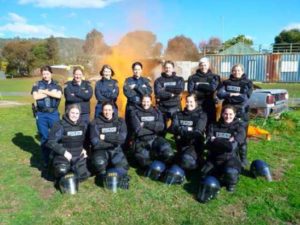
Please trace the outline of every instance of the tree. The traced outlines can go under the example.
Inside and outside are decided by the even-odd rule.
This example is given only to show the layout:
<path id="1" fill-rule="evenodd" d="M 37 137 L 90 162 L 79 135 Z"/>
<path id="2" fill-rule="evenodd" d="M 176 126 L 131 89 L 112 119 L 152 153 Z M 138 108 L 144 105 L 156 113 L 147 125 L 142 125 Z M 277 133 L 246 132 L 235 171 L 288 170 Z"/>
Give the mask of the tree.
<path id="1" fill-rule="evenodd" d="M 290 30 L 283 30 L 279 35 L 275 37 L 275 43 L 273 47 L 273 52 L 300 52 L 300 29 L 292 29 Z"/>
<path id="2" fill-rule="evenodd" d="M 223 45 L 224 49 L 226 49 L 240 42 L 241 42 L 247 45 L 252 46 L 253 44 L 253 43 L 252 39 L 247 38 L 245 35 L 239 35 L 237 36 L 232 38 L 226 41 L 225 41 Z"/>
<path id="3" fill-rule="evenodd" d="M 199 54 L 198 50 L 196 46 L 191 39 L 186 37 L 182 35 L 173 38 L 168 41 L 168 45 L 165 52 L 165 58 L 172 60 L 191 61 L 195 61 L 199 60 Z"/>
<path id="4" fill-rule="evenodd" d="M 83 46 L 83 52 L 91 56 L 104 55 L 110 53 L 111 51 L 110 47 L 104 42 L 103 34 L 95 29 L 92 30 L 92 31 L 87 34 L 85 42 Z"/>
<path id="5" fill-rule="evenodd" d="M 47 48 L 46 42 L 45 44 L 43 41 L 32 46 L 31 51 L 33 59 L 33 60 L 32 64 L 34 68 L 38 68 L 42 66 L 42 65 L 49 64 L 49 52 Z M 51 63 L 53 61 L 51 60 L 50 60 Z"/>
<path id="6" fill-rule="evenodd" d="M 117 47 L 121 54 L 127 55 L 136 58 L 144 59 L 151 58 L 157 58 L 161 56 L 162 47 L 163 47 L 161 43 L 157 42 L 156 35 L 149 31 L 133 31 L 135 32 L 130 32 L 125 35 L 120 41 Z"/>
<path id="7" fill-rule="evenodd" d="M 32 42 L 26 41 L 11 41 L 13 42 L 9 42 L 4 46 L 2 54 L 4 58 L 8 61 L 8 65 L 7 66 L 6 71 L 8 74 L 19 75 L 29 75 L 33 68 L 33 64 L 34 58 L 31 50 L 33 46 Z"/>
<path id="8" fill-rule="evenodd" d="M 222 43 L 220 39 L 221 38 L 215 37 L 211 37 L 208 42 L 204 41 L 201 41 L 199 45 L 199 48 L 203 54 L 214 54 L 218 53 L 221 49 L 222 47 Z"/>
<path id="9" fill-rule="evenodd" d="M 59 49 L 57 40 L 52 36 L 50 36 L 50 37 L 46 39 L 46 47 L 47 53 L 49 64 L 54 64 L 58 62 L 59 60 Z"/>

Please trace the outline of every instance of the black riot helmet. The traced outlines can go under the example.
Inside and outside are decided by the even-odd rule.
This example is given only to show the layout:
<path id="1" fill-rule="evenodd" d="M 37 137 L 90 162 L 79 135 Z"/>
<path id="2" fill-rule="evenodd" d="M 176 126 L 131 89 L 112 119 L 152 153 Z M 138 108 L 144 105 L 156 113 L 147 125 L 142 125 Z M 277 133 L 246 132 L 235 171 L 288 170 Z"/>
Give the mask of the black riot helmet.
<path id="1" fill-rule="evenodd" d="M 69 173 L 64 176 L 60 178 L 59 183 L 59 187 L 61 192 L 73 195 L 77 193 L 78 191 L 79 181 L 75 174 L 73 173 Z"/>
<path id="2" fill-rule="evenodd" d="M 251 163 L 250 170 L 251 172 L 254 177 L 258 177 L 261 176 L 266 178 L 268 182 L 269 181 L 272 181 L 272 177 L 269 166 L 268 165 L 265 161 L 261 160 L 257 159 L 259 160 L 255 160 Z"/>
<path id="3" fill-rule="evenodd" d="M 165 183 L 170 185 L 173 184 L 180 184 L 184 182 L 185 178 L 185 174 L 184 170 L 180 167 L 177 165 L 175 164 L 167 170 L 164 181 L 165 181 Z"/>
<path id="4" fill-rule="evenodd" d="M 108 169 L 104 178 L 104 186 L 105 188 L 114 192 L 118 192 L 117 191 L 118 188 L 125 189 L 129 189 L 129 181 L 130 179 L 127 173 L 127 170 L 123 169 L 125 168 L 118 167 L 114 167 L 116 168 L 112 168 Z"/>
<path id="5" fill-rule="evenodd" d="M 166 169 L 166 165 L 162 162 L 157 160 L 154 160 L 149 166 L 147 170 L 146 171 L 145 176 L 150 178 L 154 180 L 158 180 L 162 174 L 165 170 Z"/>
<path id="6" fill-rule="evenodd" d="M 201 180 L 200 185 L 199 191 L 197 197 L 198 201 L 202 202 L 200 203 L 205 203 L 216 197 L 219 192 L 221 188 L 220 182 L 213 176 L 207 176 Z"/>

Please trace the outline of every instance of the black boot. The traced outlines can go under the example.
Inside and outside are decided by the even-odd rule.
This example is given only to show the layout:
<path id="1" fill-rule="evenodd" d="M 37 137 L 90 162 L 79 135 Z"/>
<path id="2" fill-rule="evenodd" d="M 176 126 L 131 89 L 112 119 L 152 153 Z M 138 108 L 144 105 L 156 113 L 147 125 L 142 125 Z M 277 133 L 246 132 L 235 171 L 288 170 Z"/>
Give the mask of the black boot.
<path id="1" fill-rule="evenodd" d="M 247 143 L 244 143 L 244 144 L 240 146 L 239 150 L 239 154 L 242 167 L 244 170 L 248 165 L 249 163 L 247 159 Z"/>

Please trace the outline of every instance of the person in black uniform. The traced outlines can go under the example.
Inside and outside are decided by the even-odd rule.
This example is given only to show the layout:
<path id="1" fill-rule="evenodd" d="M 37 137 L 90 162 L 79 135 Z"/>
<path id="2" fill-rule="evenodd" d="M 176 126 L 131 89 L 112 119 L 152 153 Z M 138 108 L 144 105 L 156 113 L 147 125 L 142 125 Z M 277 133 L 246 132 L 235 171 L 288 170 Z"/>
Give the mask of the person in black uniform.
<path id="1" fill-rule="evenodd" d="M 249 108 L 249 100 L 253 90 L 253 84 L 251 80 L 249 80 L 244 72 L 244 68 L 242 64 L 237 64 L 232 67 L 231 74 L 228 80 L 223 81 L 221 87 L 218 91 L 217 94 L 219 98 L 224 100 L 223 105 L 229 104 L 234 106 L 236 109 L 236 117 L 242 121 L 246 134 L 248 129 L 249 121 L 249 114 L 248 116 Z M 246 136 L 244 141 L 239 148 L 239 154 L 241 161 L 243 169 L 248 165 L 247 154 L 247 143 Z"/>
<path id="2" fill-rule="evenodd" d="M 100 80 L 96 82 L 95 93 L 96 98 L 98 102 L 95 108 L 95 117 L 93 118 L 97 118 L 102 111 L 102 107 L 104 102 L 109 102 L 113 103 L 114 110 L 114 114 L 117 115 L 118 111 L 118 108 L 116 103 L 119 93 L 118 81 L 112 78 L 115 74 L 115 73 L 111 66 L 107 65 L 103 65 L 103 66 L 99 73 L 100 73 L 101 78 Z"/>
<path id="3" fill-rule="evenodd" d="M 206 113 L 202 111 L 201 107 L 198 107 L 196 98 L 196 94 L 189 94 L 186 98 L 186 106 L 184 110 L 179 112 L 175 113 L 172 119 L 172 123 L 170 129 L 174 136 L 177 148 L 176 160 L 181 167 L 185 169 L 190 170 L 197 168 L 198 164 L 203 160 L 203 152 L 205 129 L 207 121 L 207 117 Z"/>
<path id="4" fill-rule="evenodd" d="M 154 85 L 154 89 L 156 101 L 159 109 L 163 114 L 165 126 L 165 131 L 162 133 L 163 137 L 166 133 L 168 126 L 167 127 L 168 122 L 172 117 L 174 113 L 181 110 L 181 94 L 184 90 L 184 79 L 176 75 L 174 71 L 174 66 L 175 68 L 174 62 L 170 61 L 166 61 L 163 66 L 165 72 L 162 72 L 160 77 L 155 80 Z"/>
<path id="5" fill-rule="evenodd" d="M 88 124 L 90 120 L 90 99 L 92 98 L 93 92 L 92 88 L 89 81 L 87 81 L 83 80 L 83 72 L 82 68 L 78 67 L 75 67 L 73 71 L 73 80 L 66 83 L 64 90 L 64 95 L 66 100 L 65 103 L 65 110 L 67 110 L 68 106 L 72 104 L 79 104 L 81 108 L 81 114 L 80 116 L 82 121 Z"/>
<path id="6" fill-rule="evenodd" d="M 134 62 L 132 65 L 133 75 L 132 77 L 129 77 L 125 80 L 123 88 L 124 95 L 126 96 L 127 100 L 125 115 L 125 120 L 127 125 L 128 131 L 125 147 L 127 149 L 131 147 L 130 143 L 132 138 L 132 127 L 130 127 L 131 123 L 130 122 L 130 112 L 135 109 L 137 105 L 141 104 L 141 99 L 143 95 L 151 95 L 152 93 L 152 88 L 150 84 L 150 80 L 148 78 L 142 77 L 142 71 L 143 67 L 142 63 L 138 62 Z"/>
<path id="7" fill-rule="evenodd" d="M 130 119 L 132 127 L 134 131 L 134 154 L 135 158 L 141 167 L 145 168 L 151 164 L 153 160 L 157 159 L 163 162 L 167 163 L 171 161 L 174 155 L 173 150 L 170 145 L 164 138 L 157 136 L 158 132 L 164 131 L 164 124 L 163 117 L 160 111 L 152 106 L 152 101 L 150 95 L 146 95 L 142 97 L 141 106 L 136 106 L 136 109 L 131 111 Z"/>
<path id="8" fill-rule="evenodd" d="M 75 174 L 79 181 L 82 181 L 86 179 L 90 176 L 90 172 L 88 171 L 86 163 L 87 153 L 83 146 L 85 135 L 87 128 L 86 122 L 82 121 L 80 117 L 81 111 L 79 104 L 73 104 L 68 106 L 66 113 L 63 117 L 59 122 L 55 123 L 50 132 L 48 141 L 47 146 L 52 150 L 54 154 L 53 163 L 54 171 L 54 175 L 57 181 L 71 171 Z"/>
<path id="9" fill-rule="evenodd" d="M 113 103 L 108 102 L 103 104 L 102 113 L 95 119 L 91 122 L 90 127 L 90 140 L 92 144 L 92 157 L 91 161 L 96 173 L 96 176 L 100 178 L 104 176 L 108 167 L 113 166 L 111 167 L 121 168 L 127 171 L 129 169 L 129 165 L 121 147 L 121 146 L 125 141 L 127 133 L 126 125 L 124 120 L 115 115 L 113 109 Z"/>
<path id="10" fill-rule="evenodd" d="M 243 143 L 246 135 L 245 130 L 239 119 L 235 118 L 236 114 L 235 109 L 233 106 L 228 105 L 223 107 L 221 116 L 220 120 L 216 123 L 211 124 L 208 129 L 207 136 L 207 141 L 206 145 L 209 151 L 208 155 L 208 159 L 206 163 L 201 170 L 201 177 L 211 174 L 221 178 L 226 187 L 228 191 L 233 192 L 238 181 L 239 175 L 241 172 L 241 163 L 237 152 L 238 150 L 238 146 Z"/>
<path id="11" fill-rule="evenodd" d="M 37 82 L 33 85 L 31 93 L 33 96 L 33 98 L 36 102 L 36 122 L 38 130 L 40 136 L 42 163 L 43 170 L 48 168 L 50 150 L 46 147 L 46 143 L 48 138 L 49 131 L 52 127 L 55 122 L 59 121 L 59 115 L 58 108 L 62 94 L 62 90 L 61 86 L 57 82 L 52 79 L 52 70 L 50 66 L 43 66 L 40 70 L 42 76 L 42 80 Z"/>
<path id="12" fill-rule="evenodd" d="M 220 83 L 220 76 L 213 73 L 210 68 L 210 64 L 207 58 L 201 58 L 199 62 L 199 67 L 194 75 L 191 75 L 188 80 L 188 93 L 195 93 L 197 97 L 198 105 L 202 107 L 203 111 L 207 113 L 207 127 L 211 123 L 216 122 L 216 118 L 215 93 Z"/>

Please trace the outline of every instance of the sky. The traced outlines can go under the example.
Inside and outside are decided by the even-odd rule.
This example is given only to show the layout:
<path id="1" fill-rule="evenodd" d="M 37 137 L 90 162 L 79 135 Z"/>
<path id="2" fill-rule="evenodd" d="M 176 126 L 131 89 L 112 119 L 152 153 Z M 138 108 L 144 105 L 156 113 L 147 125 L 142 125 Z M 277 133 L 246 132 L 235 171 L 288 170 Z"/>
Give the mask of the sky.
<path id="1" fill-rule="evenodd" d="M 157 36 L 157 40 L 166 47 L 168 40 L 178 35 L 183 35 L 192 39 L 194 43 L 198 46 L 201 41 L 205 41 L 212 37 L 217 37 L 224 41 L 241 34 L 252 39 L 255 45 L 269 46 L 273 43 L 275 36 L 285 29 L 300 28 L 300 0 L 251 0 L 245 1 L 237 0 L 120 0 L 6 0 L 0 0 L 0 38 L 12 38 L 17 36 L 23 38 L 45 38 L 51 35 L 58 37 L 73 37 L 83 39 L 94 28 L 103 33 L 105 42 L 114 46 L 126 33 L 137 30 L 147 30 L 152 32 Z"/>

